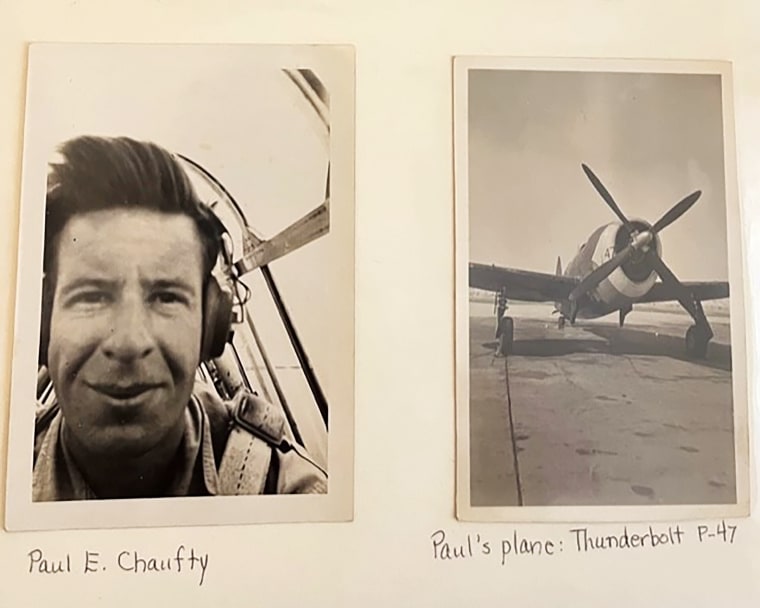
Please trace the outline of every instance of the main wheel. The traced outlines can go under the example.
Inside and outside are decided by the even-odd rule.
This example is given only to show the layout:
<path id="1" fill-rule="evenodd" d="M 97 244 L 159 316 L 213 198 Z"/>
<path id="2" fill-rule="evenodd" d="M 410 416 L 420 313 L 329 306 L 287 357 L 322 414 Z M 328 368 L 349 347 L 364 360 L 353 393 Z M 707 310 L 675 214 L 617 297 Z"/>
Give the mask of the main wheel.
<path id="1" fill-rule="evenodd" d="M 498 338 L 499 342 L 498 347 L 498 354 L 505 356 L 512 352 L 514 337 L 514 323 L 513 318 L 505 316 L 500 319 L 499 324 Z"/>
<path id="2" fill-rule="evenodd" d="M 698 326 L 695 325 L 690 327 L 687 331 L 685 339 L 686 343 L 686 350 L 688 355 L 693 358 L 702 359 L 706 357 L 709 339 L 705 334 Z"/>

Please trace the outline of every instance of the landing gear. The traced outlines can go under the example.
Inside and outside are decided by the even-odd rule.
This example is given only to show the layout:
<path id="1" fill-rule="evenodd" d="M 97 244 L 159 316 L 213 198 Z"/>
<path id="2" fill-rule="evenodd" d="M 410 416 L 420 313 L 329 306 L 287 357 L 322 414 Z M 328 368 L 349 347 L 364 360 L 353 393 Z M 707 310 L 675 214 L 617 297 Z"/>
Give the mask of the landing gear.
<path id="1" fill-rule="evenodd" d="M 707 353 L 708 343 L 714 335 L 705 315 L 700 301 L 693 297 L 690 303 L 693 310 L 689 310 L 696 323 L 688 329 L 685 338 L 687 356 L 696 359 L 704 359 Z"/>
<path id="2" fill-rule="evenodd" d="M 506 288 L 503 286 L 496 296 L 495 305 L 497 317 L 497 325 L 496 332 L 497 346 L 495 356 L 507 356 L 512 350 L 514 339 L 514 323 L 513 318 L 504 315 L 508 306 Z"/>
<path id="3" fill-rule="evenodd" d="M 558 329 L 564 329 L 566 321 L 566 318 L 561 314 L 558 318 Z"/>
<path id="4" fill-rule="evenodd" d="M 621 308 L 619 311 L 619 327 L 623 327 L 626 316 L 632 311 L 632 306 L 626 306 L 628 307 Z"/>
<path id="5" fill-rule="evenodd" d="M 512 352 L 514 340 L 514 321 L 512 317 L 504 316 L 499 321 L 497 333 L 498 344 L 496 354 L 502 356 L 506 356 Z"/>
<path id="6" fill-rule="evenodd" d="M 692 325 L 687 331 L 685 339 L 686 345 L 686 350 L 689 357 L 697 359 L 705 359 L 707 352 L 708 344 L 713 334 L 709 329 L 699 325 Z"/>

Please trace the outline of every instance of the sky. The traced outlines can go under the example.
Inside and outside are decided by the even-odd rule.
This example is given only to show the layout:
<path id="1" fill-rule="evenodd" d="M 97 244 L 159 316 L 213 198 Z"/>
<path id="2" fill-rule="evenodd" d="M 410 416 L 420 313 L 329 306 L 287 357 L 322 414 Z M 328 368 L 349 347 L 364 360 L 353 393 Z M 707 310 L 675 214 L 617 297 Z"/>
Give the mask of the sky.
<path id="1" fill-rule="evenodd" d="M 581 163 L 587 164 L 605 185 L 627 217 L 644 219 L 653 223 L 684 196 L 701 189 L 703 195 L 687 213 L 660 233 L 663 258 L 681 280 L 724 280 L 728 279 L 723 149 L 721 83 L 718 75 L 486 70 L 469 71 L 469 127 L 468 142 L 470 261 L 552 273 L 559 254 L 565 266 L 596 227 L 617 220 L 581 170 Z"/>

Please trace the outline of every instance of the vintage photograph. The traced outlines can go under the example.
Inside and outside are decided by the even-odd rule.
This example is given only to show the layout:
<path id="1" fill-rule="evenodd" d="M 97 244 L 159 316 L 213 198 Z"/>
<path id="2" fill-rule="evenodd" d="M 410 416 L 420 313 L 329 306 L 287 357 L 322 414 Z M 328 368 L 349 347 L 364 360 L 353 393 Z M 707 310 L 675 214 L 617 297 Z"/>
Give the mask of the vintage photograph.
<path id="1" fill-rule="evenodd" d="M 724 63 L 541 60 L 457 57 L 454 62 L 457 280 L 457 515 L 464 520 L 620 520 L 748 514 L 747 400 L 740 222 L 734 163 L 730 65 Z"/>
<path id="2" fill-rule="evenodd" d="M 350 47 L 35 44 L 30 47 L 24 150 L 6 519 L 8 530 L 342 520 L 353 518 L 354 243 L 353 236 L 354 55 Z"/>

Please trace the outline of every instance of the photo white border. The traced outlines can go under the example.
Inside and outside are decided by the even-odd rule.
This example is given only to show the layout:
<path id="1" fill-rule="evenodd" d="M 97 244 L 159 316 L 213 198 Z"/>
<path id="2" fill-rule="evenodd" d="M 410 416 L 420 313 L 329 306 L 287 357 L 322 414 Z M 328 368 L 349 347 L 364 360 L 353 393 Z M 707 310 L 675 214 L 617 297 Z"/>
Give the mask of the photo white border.
<path id="1" fill-rule="evenodd" d="M 658 521 L 748 516 L 750 511 L 749 490 L 750 460 L 749 451 L 747 361 L 745 266 L 737 180 L 732 71 L 729 61 L 691 60 L 660 60 L 568 58 L 523 58 L 496 56 L 456 56 L 453 60 L 453 111 L 455 219 L 455 354 L 456 442 L 456 517 L 461 521 L 484 522 L 615 522 Z M 682 74 L 715 74 L 721 77 L 728 257 L 730 293 L 730 321 L 732 364 L 736 503 L 723 505 L 565 506 L 528 506 L 472 507 L 470 493 L 469 356 L 469 298 L 468 103 L 468 74 L 471 69 Z"/>
<path id="2" fill-rule="evenodd" d="M 355 51 L 351 45 L 274 45 L 94 43 L 36 43 L 29 46 L 21 189 L 18 270 L 10 401 L 5 527 L 6 531 L 248 524 L 283 522 L 328 522 L 353 520 L 354 501 L 355 302 Z M 328 443 L 328 492 L 323 495 L 292 495 L 191 497 L 39 503 L 31 500 L 34 427 L 34 389 L 36 383 L 39 324 L 47 152 L 28 139 L 31 123 L 45 119 L 29 113 L 31 91 L 36 82 L 37 48 L 43 52 L 82 46 L 95 52 L 102 46 L 131 48 L 172 47 L 176 49 L 204 47 L 250 48 L 254 65 L 288 68 L 310 68 L 317 72 L 330 95 L 330 259 L 335 261 L 330 270 L 341 287 L 327 322 L 336 329 L 331 365 L 341 373 L 331 373 Z"/>

